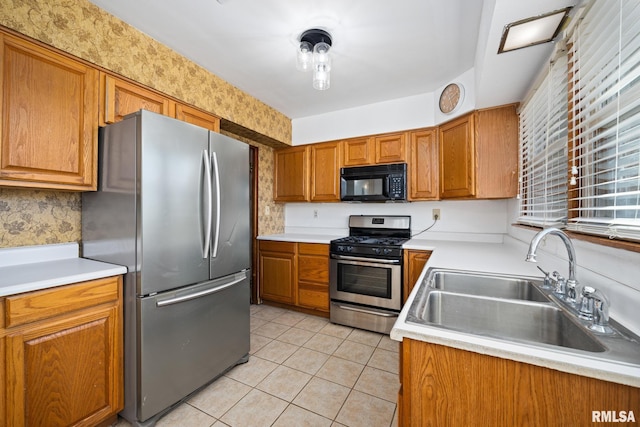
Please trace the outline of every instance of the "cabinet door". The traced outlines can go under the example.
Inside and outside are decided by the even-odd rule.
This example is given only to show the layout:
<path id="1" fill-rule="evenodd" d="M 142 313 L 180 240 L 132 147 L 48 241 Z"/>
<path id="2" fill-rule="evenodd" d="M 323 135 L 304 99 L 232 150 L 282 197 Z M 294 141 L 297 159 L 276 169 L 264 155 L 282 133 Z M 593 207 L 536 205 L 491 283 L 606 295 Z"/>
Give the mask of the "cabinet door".
<path id="1" fill-rule="evenodd" d="M 213 115 L 187 105 L 176 103 L 176 111 L 175 118 L 210 130 L 216 132 L 220 133 L 220 119 Z"/>
<path id="2" fill-rule="evenodd" d="M 321 311 L 328 312 L 329 308 L 329 245 L 325 244 L 298 243 L 298 305 L 308 308 L 316 309 Z"/>
<path id="3" fill-rule="evenodd" d="M 100 124 L 103 125 L 121 121 L 124 116 L 133 113 L 142 109 L 171 117 L 175 117 L 175 102 L 170 100 L 162 95 L 151 90 L 145 88 L 114 77 L 105 73 L 101 73 L 100 82 L 101 89 L 100 116 Z"/>
<path id="4" fill-rule="evenodd" d="M 431 254 L 431 251 L 413 250 L 405 250 L 404 259 L 404 272 L 403 295 L 403 303 L 406 301 L 422 272 Z"/>
<path id="5" fill-rule="evenodd" d="M 396 133 L 394 134 L 387 134 L 375 137 L 374 136 L 375 152 L 375 163 L 387 163 L 406 162 L 406 133 Z"/>
<path id="6" fill-rule="evenodd" d="M 310 201 L 331 202 L 340 201 L 340 177 L 341 157 L 340 142 L 329 142 L 331 143 L 313 144 L 309 147 L 311 159 L 311 190 Z"/>
<path id="7" fill-rule="evenodd" d="M 375 147 L 372 138 L 367 137 L 365 138 L 355 138 L 342 141 L 343 149 L 343 166 L 360 166 L 372 164 L 375 160 Z"/>
<path id="8" fill-rule="evenodd" d="M 477 162 L 476 198 L 511 198 L 516 196 L 518 189 L 518 144 L 519 132 L 516 105 L 509 105 L 501 107 L 481 110 L 477 111 L 476 120 L 477 136 L 476 140 Z"/>
<path id="9" fill-rule="evenodd" d="M 440 126 L 439 131 L 440 161 L 440 192 L 442 198 L 448 198 L 471 197 L 475 195 L 476 189 L 475 177 L 476 171 L 475 163 L 476 159 L 475 155 L 474 120 L 474 114 L 469 114 Z"/>
<path id="10" fill-rule="evenodd" d="M 308 201 L 308 150 L 306 146 L 277 149 L 274 154 L 275 158 L 274 173 L 274 200 L 277 202 L 291 202 Z"/>
<path id="11" fill-rule="evenodd" d="M 409 183 L 409 200 L 434 200 L 439 198 L 438 177 L 439 177 L 438 162 L 438 155 L 437 134 L 435 130 L 429 130 L 410 132 L 410 159 L 408 163 Z"/>
<path id="12" fill-rule="evenodd" d="M 96 190 L 97 132 L 98 71 L 62 55 L 21 39 L 0 33 L 2 66 L 0 88 L 1 98 L 0 151 L 0 185 L 75 190 Z"/>
<path id="13" fill-rule="evenodd" d="M 110 278 L 59 288 L 65 292 L 59 297 L 54 290 L 50 292 L 40 291 L 16 296 L 14 308 L 7 305 L 6 316 L 14 318 L 9 324 L 21 325 L 5 331 L 6 366 L 4 370 L 6 381 L 6 418 L 10 426 L 43 426 L 96 425 L 113 416 L 123 408 L 122 340 L 121 291 L 121 278 Z M 115 300 L 107 303 L 108 295 L 114 295 Z M 98 293 L 93 293 L 93 283 L 98 286 Z"/>
<path id="14" fill-rule="evenodd" d="M 259 255 L 259 277 L 260 295 L 262 299 L 272 301 L 293 304 L 295 303 L 294 285 L 297 281 L 296 254 L 295 243 L 285 242 L 261 241 Z"/>

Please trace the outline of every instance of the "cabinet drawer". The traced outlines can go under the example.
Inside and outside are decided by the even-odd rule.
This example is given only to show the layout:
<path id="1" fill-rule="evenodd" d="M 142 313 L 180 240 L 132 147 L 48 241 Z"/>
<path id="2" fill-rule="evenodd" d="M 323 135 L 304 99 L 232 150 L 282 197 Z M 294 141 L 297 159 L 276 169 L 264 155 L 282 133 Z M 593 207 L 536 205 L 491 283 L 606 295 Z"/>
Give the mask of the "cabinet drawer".
<path id="1" fill-rule="evenodd" d="M 315 282 L 319 282 L 324 284 L 328 284 L 329 278 L 329 262 L 328 257 L 299 255 L 298 262 L 298 274 L 299 280 L 305 280 Z"/>
<path id="2" fill-rule="evenodd" d="M 296 253 L 296 243 L 279 241 L 261 240 L 259 246 L 261 251 L 279 252 L 290 253 Z"/>
<path id="3" fill-rule="evenodd" d="M 329 292 L 327 286 L 305 283 L 300 282 L 298 292 L 298 303 L 300 306 L 319 309 L 329 311 Z"/>
<path id="4" fill-rule="evenodd" d="M 298 243 L 298 253 L 305 255 L 314 255 L 329 256 L 329 244 L 311 243 Z"/>
<path id="5" fill-rule="evenodd" d="M 107 278 L 89 281 L 76 284 L 10 296 L 5 299 L 5 313 L 6 327 L 12 327 L 44 319 L 64 313 L 119 300 L 119 276 Z"/>

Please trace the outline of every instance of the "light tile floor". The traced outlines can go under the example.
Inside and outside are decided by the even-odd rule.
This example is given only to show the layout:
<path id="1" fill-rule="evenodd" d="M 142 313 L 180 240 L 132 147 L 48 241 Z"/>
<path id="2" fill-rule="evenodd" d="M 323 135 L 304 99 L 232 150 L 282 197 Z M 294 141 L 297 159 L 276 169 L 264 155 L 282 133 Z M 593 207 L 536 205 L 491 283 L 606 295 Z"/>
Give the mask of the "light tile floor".
<path id="1" fill-rule="evenodd" d="M 251 305 L 251 355 L 248 363 L 237 366 L 161 418 L 156 425 L 160 427 L 242 427 L 246 426 L 257 427 L 343 426 L 352 427 L 397 427 L 396 399 L 399 386 L 398 344 L 385 335 L 329 323 L 328 319 L 264 305 Z M 125 427 L 131 425 L 121 418 L 115 427 Z"/>

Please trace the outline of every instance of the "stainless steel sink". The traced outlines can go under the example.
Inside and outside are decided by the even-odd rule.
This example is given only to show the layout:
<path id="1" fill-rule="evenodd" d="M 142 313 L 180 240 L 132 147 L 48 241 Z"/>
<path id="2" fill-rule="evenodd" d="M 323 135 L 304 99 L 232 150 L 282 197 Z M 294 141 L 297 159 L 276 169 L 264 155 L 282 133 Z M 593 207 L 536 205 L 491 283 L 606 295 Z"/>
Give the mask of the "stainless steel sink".
<path id="1" fill-rule="evenodd" d="M 430 286 L 436 289 L 446 291 L 471 295 L 486 296 L 499 298 L 514 299 L 529 301 L 549 302 L 549 298 L 532 283 L 534 279 L 513 277 L 493 274 L 476 273 L 449 271 L 439 271 L 434 273 Z"/>
<path id="2" fill-rule="evenodd" d="M 431 267 L 418 289 L 405 320 L 410 323 L 525 344 L 557 352 L 578 354 L 585 357 L 640 367 L 640 338 L 614 320 L 609 318 L 613 334 L 600 334 L 589 329 L 590 322 L 579 318 L 577 311 L 559 300 L 551 290 L 542 288 L 543 278 L 444 269 Z"/>
<path id="3" fill-rule="evenodd" d="M 454 330 L 506 339 L 521 340 L 570 348 L 593 352 L 602 352 L 607 350 L 587 332 L 569 318 L 562 310 L 551 305 L 533 304 L 526 302 L 482 297 L 438 291 L 429 292 L 425 305 L 420 312 L 416 314 L 416 320 Z"/>

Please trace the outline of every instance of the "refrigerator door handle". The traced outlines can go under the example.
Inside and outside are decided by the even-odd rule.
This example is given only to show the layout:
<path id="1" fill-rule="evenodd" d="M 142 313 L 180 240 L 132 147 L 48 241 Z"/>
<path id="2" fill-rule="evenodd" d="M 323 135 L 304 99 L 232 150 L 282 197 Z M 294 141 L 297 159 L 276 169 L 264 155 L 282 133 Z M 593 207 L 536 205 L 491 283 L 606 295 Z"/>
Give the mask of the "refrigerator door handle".
<path id="1" fill-rule="evenodd" d="M 212 216 L 213 212 L 212 201 L 212 178 L 210 161 L 209 157 L 208 150 L 204 149 L 203 152 L 203 161 L 205 166 L 206 176 L 205 180 L 207 185 L 208 198 L 207 209 L 207 215 L 205 237 L 204 241 L 205 243 L 203 251 L 203 259 L 207 259 L 209 253 L 211 241 Z"/>
<path id="2" fill-rule="evenodd" d="M 220 200 L 221 195 L 220 192 L 220 175 L 217 157 L 217 153 L 212 151 L 212 155 L 214 167 L 216 188 L 216 218 L 215 233 L 214 242 L 212 248 L 212 258 L 216 258 L 217 256 L 219 242 L 221 205 Z"/>
<path id="3" fill-rule="evenodd" d="M 156 302 L 156 307 L 162 307 L 183 302 L 195 299 L 222 291 L 235 285 L 245 280 L 247 276 L 243 275 L 243 276 L 236 279 L 224 285 L 196 292 L 178 297 L 173 298 L 165 300 L 160 300 Z"/>

